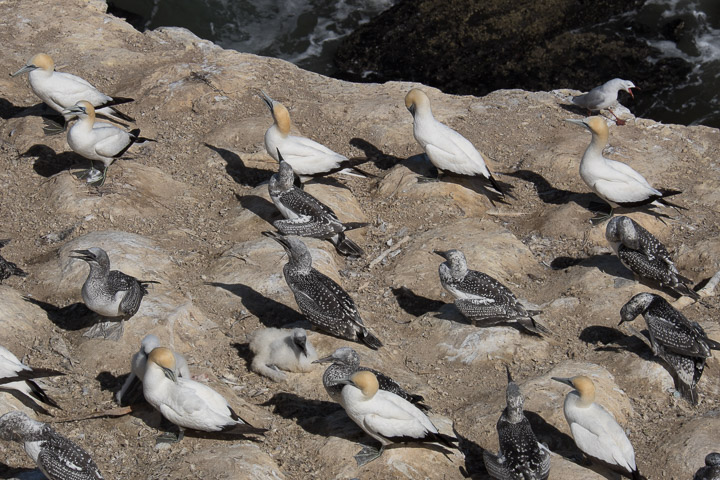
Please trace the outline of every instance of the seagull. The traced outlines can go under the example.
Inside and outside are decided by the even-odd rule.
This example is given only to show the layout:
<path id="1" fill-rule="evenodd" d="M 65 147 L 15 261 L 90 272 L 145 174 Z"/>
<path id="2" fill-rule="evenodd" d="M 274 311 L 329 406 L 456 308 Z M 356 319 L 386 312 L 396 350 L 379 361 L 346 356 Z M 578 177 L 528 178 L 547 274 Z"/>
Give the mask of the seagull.
<path id="1" fill-rule="evenodd" d="M 79 255 L 71 257 L 85 260 L 90 268 L 89 274 L 82 287 L 81 293 L 83 301 L 89 309 L 104 317 L 122 317 L 120 322 L 100 322 L 83 335 L 93 338 L 101 337 L 116 340 L 122 337 L 124 327 L 122 323 L 137 313 L 143 296 L 148 294 L 147 288 L 148 284 L 160 282 L 140 280 L 116 270 L 110 270 L 110 260 L 104 249 L 97 247 L 93 247 L 86 250 L 72 250 Z"/>
<path id="2" fill-rule="evenodd" d="M 490 181 L 493 187 L 502 198 L 506 195 L 489 170 L 481 153 L 475 148 L 471 142 L 454 130 L 439 122 L 433 116 L 428 96 L 421 89 L 411 89 L 405 98 L 405 105 L 413 117 L 413 133 L 415 138 L 425 151 L 432 164 L 440 171 L 449 171 L 459 175 L 474 176 L 480 175 Z"/>
<path id="3" fill-rule="evenodd" d="M 59 434 L 49 424 L 32 420 L 25 413 L 18 411 L 13 411 L 0 416 L 0 439 L 22 443 L 26 452 L 33 460 L 48 480 L 103 480 L 103 477 L 96 464 L 85 450 L 70 440 Z"/>
<path id="4" fill-rule="evenodd" d="M 359 366 L 359 355 L 350 347 L 345 346 L 337 349 L 329 356 L 314 361 L 313 363 L 332 363 L 325 371 L 323 375 L 323 384 L 331 399 L 342 405 L 342 391 L 344 384 L 340 381 L 359 371 L 371 371 L 376 377 L 379 385 L 379 389 L 393 393 L 415 405 L 422 410 L 429 411 L 430 407 L 422 403 L 425 399 L 420 395 L 412 394 L 404 390 L 396 381 L 380 372 L 370 368 Z"/>
<path id="5" fill-rule="evenodd" d="M 629 166 L 621 162 L 605 158 L 602 152 L 608 142 L 608 128 L 604 118 L 594 115 L 583 120 L 567 119 L 566 121 L 583 127 L 592 133 L 592 139 L 582 158 L 580 165 L 580 175 L 585 183 L 600 197 L 608 203 L 611 208 L 609 214 L 596 217 L 592 220 L 598 222 L 612 217 L 614 207 L 636 207 L 645 205 L 654 206 L 670 206 L 676 208 L 684 208 L 667 201 L 666 197 L 682 193 L 681 191 L 666 189 L 656 189 L 651 186 L 644 177 Z"/>
<path id="6" fill-rule="evenodd" d="M 342 223 L 332 209 L 308 193 L 294 185 L 294 173 L 291 165 L 283 160 L 282 156 L 278 150 L 278 156 L 280 160 L 279 171 L 271 177 L 268 187 L 271 199 L 285 219 L 273 222 L 274 226 L 284 235 L 296 235 L 329 240 L 340 254 L 353 257 L 359 257 L 363 255 L 363 250 L 354 242 L 345 236 L 345 231 L 366 226 L 368 223 Z"/>
<path id="7" fill-rule="evenodd" d="M 694 475 L 693 480 L 720 480 L 720 453 L 714 452 L 709 454 L 705 458 L 705 464 L 707 465 L 699 469 Z"/>
<path id="8" fill-rule="evenodd" d="M 439 267 L 439 275 L 442 286 L 455 297 L 455 304 L 459 311 L 472 322 L 480 326 L 488 326 L 503 322 L 515 321 L 526 330 L 537 335 L 548 335 L 552 333 L 532 317 L 543 312 L 526 310 L 509 289 L 492 277 L 484 273 L 468 269 L 466 258 L 461 251 L 455 249 L 447 251 L 433 250 L 436 254 L 446 259 Z"/>
<path id="9" fill-rule="evenodd" d="M 144 377 L 147 359 L 148 356 L 153 349 L 160 346 L 160 341 L 158 337 L 152 334 L 148 334 L 142 339 L 140 349 L 131 357 L 131 372 L 128 376 L 121 389 L 116 395 L 116 400 L 118 404 L 122 405 L 124 396 L 130 391 L 134 389 L 135 385 L 142 382 Z M 176 369 L 176 375 L 185 378 L 190 378 L 190 374 L 187 361 L 183 356 L 173 351 L 175 357 Z"/>
<path id="10" fill-rule="evenodd" d="M 621 319 L 620 324 L 634 320 L 641 313 L 644 317 L 648 328 L 653 354 L 664 360 L 675 374 L 677 387 L 681 394 L 693 404 L 697 404 L 698 398 L 696 390 L 696 386 L 703 372 L 706 360 L 712 356 L 711 350 L 720 350 L 720 343 L 710 339 L 698 323 L 689 321 L 685 316 L 670 305 L 665 299 L 658 295 L 650 293 L 640 293 L 631 298 L 622 308 L 620 313 Z"/>
<path id="11" fill-rule="evenodd" d="M 577 376 L 570 378 L 562 378 L 552 377 L 552 379 L 570 386 L 575 389 L 567 394 L 564 404 L 564 413 L 577 447 L 591 458 L 597 459 L 614 468 L 618 468 L 630 474 L 633 480 L 641 479 L 636 463 L 634 450 L 623 429 L 606 409 L 595 402 L 595 387 L 593 382 L 588 376 Z"/>
<path id="12" fill-rule="evenodd" d="M 116 109 L 114 105 L 132 102 L 132 98 L 111 97 L 100 92 L 88 82 L 82 78 L 68 73 L 56 72 L 53 59 L 47 54 L 41 53 L 32 57 L 26 65 L 10 76 L 14 77 L 28 72 L 29 83 L 32 90 L 46 105 L 65 116 L 64 110 L 76 105 L 81 100 L 87 101 L 98 109 L 98 114 L 117 122 L 134 122 L 134 119 Z"/>
<path id="13" fill-rule="evenodd" d="M 456 438 L 440 433 L 424 413 L 408 401 L 391 392 L 380 390 L 376 376 L 371 371 L 359 371 L 340 381 L 345 384 L 342 390 L 342 405 L 349 417 L 369 435 L 382 444 L 379 450 L 366 445 L 355 457 L 359 467 L 381 456 L 386 446 L 399 443 L 440 443 L 451 448 L 457 448 L 453 443 L 458 442 Z"/>
<path id="14" fill-rule="evenodd" d="M 363 342 L 372 349 L 377 349 L 383 345 L 378 338 L 368 330 L 359 314 L 357 307 L 352 299 L 343 288 L 327 276 L 312 268 L 312 258 L 307 247 L 299 238 L 292 236 L 281 236 L 274 232 L 263 232 L 263 235 L 270 237 L 279 243 L 289 256 L 289 260 L 283 269 L 284 276 L 288 285 L 292 291 L 299 308 L 306 318 L 316 327 L 338 337 L 350 340 Z"/>
<path id="15" fill-rule="evenodd" d="M 26 397 L 30 397 L 33 408 L 46 415 L 51 416 L 49 412 L 34 401 L 39 401 L 61 410 L 61 408 L 33 379 L 52 376 L 65 375 L 64 373 L 55 370 L 43 368 L 32 368 L 24 364 L 11 352 L 0 345 L 0 390 L 14 390 Z"/>
<path id="16" fill-rule="evenodd" d="M 653 281 L 670 288 L 681 295 L 686 295 L 698 300 L 701 296 L 691 288 L 691 280 L 680 275 L 672 259 L 665 246 L 654 236 L 631 218 L 624 216 L 619 216 L 612 219 L 606 227 L 606 238 L 623 264 L 639 277 Z"/>
<path id="17" fill-rule="evenodd" d="M 105 122 L 95 122 L 95 110 L 92 104 L 86 100 L 82 100 L 62 112 L 70 117 L 75 116 L 79 119 L 68 131 L 67 136 L 68 143 L 74 152 L 92 161 L 91 168 L 88 172 L 88 182 L 100 186 L 104 183 L 108 167 L 121 156 L 136 142 L 154 141 L 143 137 L 139 137 L 140 129 L 135 129 L 129 132 L 123 129 Z M 104 165 L 104 169 L 100 178 L 97 179 L 96 171 L 92 165 L 93 160 L 101 161 Z"/>
<path id="18" fill-rule="evenodd" d="M 591 112 L 606 109 L 615 117 L 617 125 L 623 125 L 627 122 L 618 118 L 615 114 L 609 107 L 617 102 L 617 96 L 619 91 L 626 91 L 630 96 L 634 98 L 631 88 L 637 88 L 631 81 L 615 78 L 600 86 L 594 88 L 589 92 L 581 95 L 575 96 L 571 99 L 572 103 L 576 105 L 584 108 Z"/>
<path id="19" fill-rule="evenodd" d="M 26 277 L 28 274 L 21 269 L 14 263 L 8 261 L 0 255 L 0 284 L 6 279 L 13 275 L 22 277 Z M 10 239 L 2 239 L 0 242 L 0 249 L 6 246 L 10 241 Z"/>
<path id="20" fill-rule="evenodd" d="M 276 382 L 284 381 L 288 376 L 282 371 L 297 372 L 312 372 L 314 362 L 319 358 L 313 344 L 308 341 L 306 331 L 301 328 L 288 329 L 262 328 L 253 332 L 249 346 L 254 355 L 251 365 L 252 370 L 271 379 Z"/>
<path id="21" fill-rule="evenodd" d="M 353 176 L 365 177 L 370 175 L 356 168 L 356 166 L 368 160 L 355 161 L 333 151 L 321 144 L 305 137 L 290 135 L 291 122 L 289 112 L 283 104 L 272 99 L 265 92 L 261 92 L 261 97 L 269 108 L 274 121 L 273 125 L 269 127 L 264 136 L 265 147 L 269 155 L 279 162 L 278 151 L 282 151 L 285 158 L 302 182 L 309 180 L 313 176 L 325 175 L 337 172 Z"/>
<path id="22" fill-rule="evenodd" d="M 187 378 L 177 377 L 174 352 L 164 347 L 157 347 L 148 356 L 143 385 L 143 392 L 146 400 L 168 420 L 179 428 L 179 435 L 167 434 L 158 438 L 158 442 L 179 442 L 184 436 L 184 429 L 190 429 L 207 432 L 219 432 L 239 435 L 264 433 L 266 429 L 257 428 L 240 418 L 230 406 L 225 398 L 210 387 Z"/>
<path id="23" fill-rule="evenodd" d="M 486 469 L 491 476 L 499 480 L 547 480 L 550 470 L 550 454 L 548 449 L 538 442 L 528 420 L 524 414 L 523 409 L 524 398 L 518 386 L 512 379 L 509 368 L 507 367 L 508 382 L 506 393 L 506 407 L 497 423 L 497 428 L 499 440 L 499 451 L 497 456 L 487 450 L 483 450 L 483 457 Z"/>

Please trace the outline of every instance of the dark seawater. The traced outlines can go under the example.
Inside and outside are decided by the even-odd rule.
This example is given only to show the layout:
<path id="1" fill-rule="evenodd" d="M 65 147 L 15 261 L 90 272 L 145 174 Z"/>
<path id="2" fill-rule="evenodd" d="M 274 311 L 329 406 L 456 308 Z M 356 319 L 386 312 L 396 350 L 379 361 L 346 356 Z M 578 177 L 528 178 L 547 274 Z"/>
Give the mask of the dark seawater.
<path id="1" fill-rule="evenodd" d="M 137 16 L 128 20 L 141 30 L 165 26 L 183 26 L 200 37 L 210 40 L 225 48 L 288 60 L 307 70 L 331 76 L 336 72 L 332 59 L 340 40 L 359 26 L 393 5 L 397 0 L 108 0 L 112 6 L 131 12 Z M 608 34 L 637 36 L 660 51 L 654 61 L 666 57 L 679 58 L 692 66 L 691 74 L 679 85 L 669 85 L 654 98 L 649 107 L 638 114 L 664 122 L 691 125 L 699 124 L 720 127 L 720 0 L 648 0 L 643 7 L 597 27 Z M 642 27 L 636 31 L 627 31 L 627 16 Z M 608 77 L 622 76 L 621 71 Z"/>

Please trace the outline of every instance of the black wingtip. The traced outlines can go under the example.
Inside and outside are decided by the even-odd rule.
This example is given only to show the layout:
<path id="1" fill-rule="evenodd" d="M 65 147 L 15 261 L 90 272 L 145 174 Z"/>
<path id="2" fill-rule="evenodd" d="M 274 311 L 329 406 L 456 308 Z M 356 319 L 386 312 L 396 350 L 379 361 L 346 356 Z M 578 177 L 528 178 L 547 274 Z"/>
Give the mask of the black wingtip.
<path id="1" fill-rule="evenodd" d="M 55 408 L 62 410 L 62 409 L 38 384 L 31 380 L 25 381 L 29 386 L 31 390 L 31 396 L 36 399 Z"/>
<path id="2" fill-rule="evenodd" d="M 360 339 L 371 349 L 376 350 L 383 346 L 382 342 L 368 330 L 364 329 L 360 335 Z"/>
<path id="3" fill-rule="evenodd" d="M 353 257 L 363 257 L 364 252 L 360 246 L 353 241 L 348 238 L 341 232 L 338 236 L 338 240 L 335 245 L 337 252 L 344 256 Z"/>
<path id="4" fill-rule="evenodd" d="M 699 301 L 702 297 L 688 285 L 684 283 L 680 283 L 673 288 L 678 294 L 690 297 L 694 300 Z M 686 280 L 690 283 L 689 279 L 683 277 L 679 277 L 682 282 Z"/>
<path id="5" fill-rule="evenodd" d="M 505 193 L 504 191 L 496 180 L 493 176 L 492 173 L 488 172 L 489 173 L 489 177 L 488 178 L 491 183 L 493 187 L 497 192 L 504 200 L 505 197 Z"/>
<path id="6" fill-rule="evenodd" d="M 526 317 L 528 318 L 518 320 L 518 324 L 522 326 L 525 330 L 533 334 L 543 337 L 552 335 L 552 332 L 551 332 L 532 317 Z"/>

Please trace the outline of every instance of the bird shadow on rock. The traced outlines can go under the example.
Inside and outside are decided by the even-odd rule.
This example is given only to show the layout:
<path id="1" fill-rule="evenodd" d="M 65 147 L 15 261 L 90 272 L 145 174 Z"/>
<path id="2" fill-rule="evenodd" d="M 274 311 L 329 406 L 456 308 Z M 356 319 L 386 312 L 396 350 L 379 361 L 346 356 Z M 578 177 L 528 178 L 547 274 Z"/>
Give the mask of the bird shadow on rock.
<path id="1" fill-rule="evenodd" d="M 626 351 L 634 354 L 640 358 L 646 360 L 653 360 L 653 355 L 651 350 L 644 341 L 634 335 L 627 335 L 618 329 L 604 326 L 591 326 L 584 328 L 578 339 L 589 344 L 602 345 L 595 348 L 596 351 L 609 352 L 621 352 Z M 640 334 L 644 335 L 649 340 L 649 335 L 647 330 L 643 330 Z"/>
<path id="2" fill-rule="evenodd" d="M 355 137 L 350 140 L 350 145 L 363 151 L 366 158 L 373 162 L 378 169 L 382 170 L 387 170 L 404 161 L 405 159 L 391 155 L 385 153 L 371 143 L 361 138 Z"/>
<path id="3" fill-rule="evenodd" d="M 608 275 L 630 281 L 634 281 L 634 277 L 631 271 L 627 269 L 615 255 L 611 254 L 603 254 L 601 255 L 594 255 L 587 257 L 571 257 L 563 256 L 557 257 L 550 262 L 550 267 L 555 270 L 562 270 L 577 265 L 587 268 L 595 268 Z"/>
<path id="4" fill-rule="evenodd" d="M 543 176 L 535 172 L 528 170 L 518 170 L 514 172 L 505 173 L 505 175 L 517 178 L 532 183 L 540 200 L 548 204 L 556 204 L 556 205 L 568 203 L 573 196 L 582 195 L 578 193 L 566 190 L 554 188 Z M 590 197 L 595 198 L 594 194 L 586 194 Z M 591 200 L 588 198 L 587 203 Z"/>
<path id="5" fill-rule="evenodd" d="M 42 112 L 43 103 L 36 104 L 32 106 L 28 107 L 16 106 L 10 101 L 0 96 L 0 118 L 7 120 L 11 118 L 18 118 L 38 114 Z"/>
<path id="6" fill-rule="evenodd" d="M 282 328 L 288 324 L 298 322 L 308 325 L 301 314 L 293 309 L 281 303 L 264 296 L 250 287 L 242 284 L 227 284 L 216 282 L 205 282 L 206 285 L 222 288 L 239 297 L 243 305 L 252 315 L 256 316 L 263 325 L 267 327 Z"/>
<path id="7" fill-rule="evenodd" d="M 278 392 L 260 406 L 273 407 L 273 413 L 286 419 L 295 421 L 299 426 L 309 433 L 326 437 L 332 436 L 355 442 L 366 435 L 347 415 L 342 407 L 337 403 L 319 400 L 307 399 L 292 393 L 284 392 Z"/>
<path id="8" fill-rule="evenodd" d="M 537 440 L 547 446 L 549 450 L 570 460 L 583 457 L 583 453 L 578 449 L 573 438 L 559 430 L 554 426 L 545 421 L 543 417 L 536 413 L 525 409 L 524 413 L 531 425 L 532 430 L 536 436 Z"/>
<path id="9" fill-rule="evenodd" d="M 77 331 L 91 326 L 97 323 L 98 316 L 86 307 L 84 303 L 79 302 L 63 307 L 58 307 L 49 303 L 28 297 L 23 297 L 25 301 L 40 307 L 46 312 L 48 319 L 61 329 L 68 331 Z"/>
<path id="10" fill-rule="evenodd" d="M 483 453 L 485 449 L 473 441 L 459 434 L 454 428 L 453 432 L 458 441 L 458 447 L 465 457 L 465 466 L 460 468 L 460 472 L 464 478 L 485 478 L 488 474 L 484 464 Z"/>
<path id="11" fill-rule="evenodd" d="M 205 146 L 218 154 L 226 163 L 226 172 L 238 183 L 242 185 L 254 187 L 264 182 L 268 181 L 274 172 L 267 170 L 250 167 L 246 166 L 239 155 L 229 150 L 204 143 Z"/>
<path id="12" fill-rule="evenodd" d="M 245 365 L 248 370 L 252 361 L 253 354 L 249 347 L 249 343 L 233 343 L 231 346 L 236 349 L 237 353 L 238 353 L 238 357 L 245 361 L 246 365 Z"/>
<path id="13" fill-rule="evenodd" d="M 412 290 L 405 286 L 391 289 L 401 309 L 417 318 L 427 313 L 438 311 L 444 304 L 444 302 L 432 299 L 415 294 Z"/>
<path id="14" fill-rule="evenodd" d="M 115 393 L 119 391 L 126 378 L 130 375 L 128 374 L 130 373 L 116 376 L 108 371 L 104 371 L 97 374 L 96 379 L 100 386 L 101 391 L 109 391 Z"/>
<path id="15" fill-rule="evenodd" d="M 6 479 L 29 480 L 45 480 L 46 478 L 39 469 L 14 468 L 0 462 L 0 478 Z"/>
<path id="16" fill-rule="evenodd" d="M 27 395 L 16 390 L 12 389 L 3 390 L 0 384 L 0 392 L 12 395 L 15 399 L 21 403 L 26 407 L 36 412 L 48 416 L 53 417 L 55 416 L 32 398 Z"/>
<path id="17" fill-rule="evenodd" d="M 274 221 L 278 220 L 283 218 L 273 203 L 257 195 L 245 195 L 243 196 L 236 194 L 236 198 L 242 207 L 249 210 L 257 216 L 265 221 L 272 226 Z"/>
<path id="18" fill-rule="evenodd" d="M 30 147 L 25 153 L 21 154 L 21 157 L 36 157 L 33 168 L 37 174 L 47 178 L 66 170 L 81 167 L 87 167 L 90 161 L 73 152 L 63 152 L 58 154 L 47 145 L 37 144 Z"/>

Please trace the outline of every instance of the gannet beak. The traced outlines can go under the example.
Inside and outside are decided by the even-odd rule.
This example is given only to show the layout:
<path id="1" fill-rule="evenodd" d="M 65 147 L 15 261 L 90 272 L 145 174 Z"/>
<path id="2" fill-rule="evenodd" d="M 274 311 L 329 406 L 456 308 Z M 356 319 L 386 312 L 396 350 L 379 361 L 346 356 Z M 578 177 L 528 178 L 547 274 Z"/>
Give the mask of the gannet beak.
<path id="1" fill-rule="evenodd" d="M 86 113 L 86 109 L 84 107 L 75 105 L 66 109 L 64 109 L 62 113 L 65 115 L 75 115 L 84 114 Z"/>
<path id="2" fill-rule="evenodd" d="M 411 114 L 414 117 L 416 109 L 415 104 L 411 104 L 411 105 L 407 107 L 408 110 Z"/>
<path id="3" fill-rule="evenodd" d="M 307 343 L 306 345 L 307 340 L 305 336 L 300 338 L 294 337 L 296 338 L 293 338 L 294 343 L 298 346 L 305 356 L 307 357 Z"/>
<path id="4" fill-rule="evenodd" d="M 586 124 L 584 120 L 572 119 L 565 119 L 565 121 L 573 124 L 578 125 L 586 129 L 590 130 L 589 126 Z"/>
<path id="5" fill-rule="evenodd" d="M 10 74 L 11 77 L 14 77 L 20 75 L 24 73 L 29 72 L 38 68 L 34 65 L 30 64 L 32 65 L 27 65 L 23 67 L 14 73 Z"/>
<path id="6" fill-rule="evenodd" d="M 564 378 L 554 377 L 550 377 L 554 380 L 567 385 L 573 388 L 575 388 L 570 378 Z"/>
<path id="7" fill-rule="evenodd" d="M 170 369 L 166 367 L 161 367 L 166 377 L 176 383 L 177 383 L 177 378 L 175 373 Z"/>
<path id="8" fill-rule="evenodd" d="M 279 243 L 289 255 L 290 253 L 290 246 L 286 239 L 281 235 L 276 232 L 265 231 L 261 233 L 265 236 L 273 239 Z"/>
<path id="9" fill-rule="evenodd" d="M 437 250 L 433 250 L 433 254 L 434 253 L 442 257 L 447 260 L 448 258 L 448 252 L 446 251 Z"/>
<path id="10" fill-rule="evenodd" d="M 70 258 L 74 258 L 86 260 L 86 261 L 91 260 L 95 260 L 96 258 L 94 254 L 88 250 L 73 250 L 72 253 L 76 253 L 80 255 L 78 256 L 70 256 Z"/>
<path id="11" fill-rule="evenodd" d="M 278 156 L 278 161 L 283 163 L 284 159 L 281 154 L 279 148 L 276 148 L 276 149 Z"/>
<path id="12" fill-rule="evenodd" d="M 333 356 L 331 355 L 326 357 L 318 359 L 312 362 L 312 363 L 316 364 L 314 363 L 320 364 L 333 362 L 335 360 Z"/>
<path id="13" fill-rule="evenodd" d="M 351 385 L 356 386 L 354 382 L 349 378 L 346 378 L 338 380 L 338 383 L 347 385 Z"/>
<path id="14" fill-rule="evenodd" d="M 264 91 L 261 91 L 260 98 L 262 98 L 272 113 L 273 109 L 273 104 L 274 102 L 272 98 L 267 95 Z"/>

